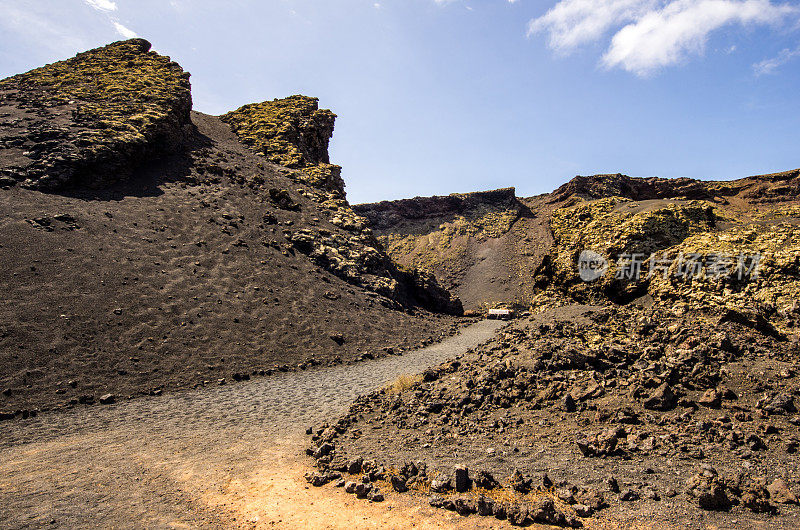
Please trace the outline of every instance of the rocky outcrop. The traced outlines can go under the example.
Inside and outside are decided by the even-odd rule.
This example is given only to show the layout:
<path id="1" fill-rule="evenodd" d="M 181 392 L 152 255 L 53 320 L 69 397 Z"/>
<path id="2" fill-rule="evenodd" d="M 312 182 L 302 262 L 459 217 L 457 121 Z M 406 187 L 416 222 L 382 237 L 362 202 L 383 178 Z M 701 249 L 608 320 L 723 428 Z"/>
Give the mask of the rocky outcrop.
<path id="1" fill-rule="evenodd" d="M 462 312 L 461 303 L 440 286 L 431 273 L 400 267 L 387 255 L 369 227 L 367 221 L 353 210 L 347 201 L 340 167 L 329 163 L 328 144 L 333 132 L 335 116 L 331 111 L 318 108 L 318 99 L 298 95 L 287 98 L 248 105 L 221 117 L 245 145 L 270 161 L 286 168 L 285 175 L 305 187 L 301 190 L 306 197 L 316 202 L 330 223 L 342 231 L 335 232 L 315 225 L 294 229 L 286 228 L 285 234 L 299 252 L 305 254 L 315 263 L 349 282 L 385 296 L 394 301 L 395 308 L 419 306 L 435 311 L 458 314 Z"/>
<path id="2" fill-rule="evenodd" d="M 518 207 L 514 187 L 489 191 L 461 194 L 453 194 L 446 196 L 418 197 L 394 201 L 383 201 L 378 203 L 354 205 L 353 210 L 358 214 L 366 218 L 375 231 L 394 229 L 410 221 L 439 220 L 450 217 L 469 215 L 473 212 L 483 209 L 512 210 Z"/>
<path id="3" fill-rule="evenodd" d="M 674 260 L 666 274 L 653 275 L 647 290 L 656 299 L 664 303 L 682 302 L 693 308 L 710 308 L 724 306 L 742 311 L 754 311 L 767 317 L 783 328 L 796 319 L 798 314 L 797 300 L 800 295 L 800 208 L 792 206 L 772 210 L 755 216 L 753 222 L 737 224 L 723 231 L 699 232 L 670 249 L 668 253 Z M 703 266 L 702 274 L 681 275 L 677 256 L 697 256 Z"/>
<path id="4" fill-rule="evenodd" d="M 0 81 L 0 147 L 3 155 L 0 159 L 0 177 L 7 186 L 19 182 L 25 187 L 52 191 L 77 186 L 100 188 L 127 178 L 142 161 L 171 151 L 181 142 L 190 123 L 191 100 L 189 74 L 169 58 L 150 51 L 150 43 L 142 39 L 132 39 L 82 53 L 71 59 L 55 63 Z"/>
<path id="5" fill-rule="evenodd" d="M 552 215 L 550 223 L 554 238 L 554 244 L 551 251 L 551 279 L 554 284 L 567 288 L 575 295 L 587 295 L 598 292 L 614 300 L 623 300 L 641 289 L 642 282 L 621 270 L 627 258 L 644 260 L 656 255 L 677 244 L 694 234 L 714 229 L 719 218 L 711 203 L 703 201 L 654 201 L 643 203 L 620 197 L 612 197 L 591 201 L 582 201 L 575 205 L 559 208 Z M 608 270 L 594 281 L 586 281 L 581 277 L 578 260 L 582 252 L 587 250 L 596 253 L 608 262 Z M 642 267 L 641 271 L 645 276 L 648 271 Z"/>
<path id="6" fill-rule="evenodd" d="M 797 273 L 800 250 L 800 212 L 797 202 L 800 170 L 750 177 L 729 182 L 705 182 L 686 179 L 638 179 L 616 175 L 578 178 L 559 189 L 572 192 L 552 214 L 550 223 L 554 238 L 547 273 L 549 283 L 585 300 L 602 298 L 623 302 L 645 294 L 663 304 L 682 304 L 691 309 L 727 307 L 749 314 L 753 323 L 765 318 L 780 329 L 790 329 L 795 319 L 797 297 L 800 293 L 800 277 Z M 597 278 L 589 281 L 579 277 L 580 257 L 584 251 L 592 251 L 607 261 L 607 270 Z M 688 200 L 691 195 L 706 200 Z M 605 193 L 620 194 L 604 198 Z"/>
<path id="7" fill-rule="evenodd" d="M 614 196 L 622 197 L 637 201 L 644 200 L 677 198 L 694 199 L 710 199 L 716 195 L 734 195 L 740 188 L 729 183 L 710 182 L 687 178 L 680 178 L 672 179 L 653 177 L 643 178 L 632 177 L 618 173 L 589 176 L 577 176 L 551 193 L 551 201 L 556 202 L 575 197 L 591 200 Z"/>
<path id="8" fill-rule="evenodd" d="M 662 199 L 711 200 L 723 203 L 727 202 L 727 198 L 737 196 L 751 203 L 769 203 L 793 201 L 800 197 L 800 169 L 754 176 L 728 181 L 701 180 L 686 178 L 632 177 L 618 173 L 588 176 L 577 176 L 550 194 L 550 202 L 564 201 L 574 197 L 589 200 L 618 196 L 637 201 Z"/>
<path id="9" fill-rule="evenodd" d="M 301 95 L 295 95 L 287 98 L 246 105 L 219 118 L 228 123 L 243 143 L 275 164 L 300 171 L 290 173 L 293 178 L 332 194 L 334 198 L 344 198 L 344 182 L 341 177 L 341 167 L 329 163 L 328 145 L 333 133 L 336 115 L 329 110 L 318 108 L 318 99 Z"/>

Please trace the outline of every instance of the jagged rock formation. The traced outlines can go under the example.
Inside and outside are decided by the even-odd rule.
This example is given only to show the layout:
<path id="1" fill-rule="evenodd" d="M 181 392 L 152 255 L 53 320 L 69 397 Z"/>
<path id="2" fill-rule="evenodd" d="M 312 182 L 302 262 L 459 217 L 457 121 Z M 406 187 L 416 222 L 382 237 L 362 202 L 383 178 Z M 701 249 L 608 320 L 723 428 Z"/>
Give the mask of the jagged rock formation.
<path id="1" fill-rule="evenodd" d="M 25 187 L 44 190 L 58 190 L 79 184 L 94 187 L 103 187 L 131 176 L 133 169 L 149 158 L 166 154 L 182 141 L 190 124 L 191 98 L 189 76 L 177 63 L 150 50 L 150 43 L 142 39 L 132 39 L 82 53 L 72 59 L 55 63 L 0 81 L 0 145 L 3 155 L 0 159 L 0 176 L 6 186 L 19 181 Z"/>
<path id="2" fill-rule="evenodd" d="M 596 295 L 624 302 L 645 294 L 661 303 L 684 305 L 687 310 L 727 307 L 753 315 L 752 319 L 767 318 L 781 329 L 792 333 L 797 296 L 800 292 L 800 278 L 797 273 L 800 250 L 797 227 L 800 222 L 797 203 L 800 170 L 722 182 L 676 179 L 673 189 L 668 179 L 635 179 L 616 175 L 580 178 L 555 193 L 564 205 L 554 212 L 550 224 L 556 241 L 548 260 L 550 284 L 568 290 L 580 299 L 598 301 Z M 609 271 L 597 281 L 583 282 L 578 279 L 577 259 L 584 248 L 596 251 L 609 261 Z M 627 278 L 634 254 L 641 263 L 639 278 Z M 564 190 L 572 190 L 575 194 L 564 200 Z M 612 197 L 598 198 L 601 193 L 616 194 Z"/>
<path id="3" fill-rule="evenodd" d="M 568 288 L 575 297 L 580 296 L 584 291 L 601 292 L 606 296 L 617 301 L 629 297 L 639 284 L 620 276 L 620 264 L 612 260 L 606 274 L 594 282 L 584 282 L 579 276 L 577 261 L 581 251 L 588 249 L 605 256 L 637 255 L 647 257 L 681 242 L 691 235 L 712 230 L 719 220 L 711 204 L 703 201 L 634 201 L 620 197 L 610 197 L 559 208 L 553 213 L 550 223 L 554 238 L 554 245 L 551 253 L 552 281 L 563 288 Z"/>
<path id="4" fill-rule="evenodd" d="M 460 302 L 451 298 L 450 294 L 438 285 L 436 278 L 428 272 L 412 268 L 399 268 L 383 250 L 364 219 L 355 213 L 347 202 L 340 167 L 330 164 L 327 148 L 334 127 L 335 115 L 328 110 L 319 110 L 317 99 L 303 96 L 292 97 L 248 105 L 221 117 L 245 144 L 272 161 L 292 169 L 285 174 L 299 183 L 310 186 L 303 193 L 318 204 L 329 222 L 341 229 L 345 233 L 334 233 L 324 228 L 311 226 L 296 230 L 286 229 L 287 235 L 297 250 L 307 255 L 317 264 L 352 283 L 362 286 L 395 300 L 398 305 L 421 305 L 436 311 L 459 314 L 462 310 Z"/>
<path id="5" fill-rule="evenodd" d="M 318 99 L 300 95 L 296 95 L 287 98 L 246 105 L 219 118 L 228 123 L 244 144 L 249 146 L 272 163 L 301 171 L 290 174 L 299 180 L 331 193 L 335 196 L 327 199 L 345 198 L 344 183 L 341 177 L 341 167 L 329 163 L 328 146 L 333 133 L 336 115 L 329 110 L 318 108 Z"/>

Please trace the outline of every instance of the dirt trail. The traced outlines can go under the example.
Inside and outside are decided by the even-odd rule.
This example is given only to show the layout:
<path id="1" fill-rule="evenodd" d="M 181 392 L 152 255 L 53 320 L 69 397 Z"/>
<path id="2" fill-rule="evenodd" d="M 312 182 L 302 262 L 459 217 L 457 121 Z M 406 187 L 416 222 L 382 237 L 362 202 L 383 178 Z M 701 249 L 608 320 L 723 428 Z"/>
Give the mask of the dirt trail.
<path id="1" fill-rule="evenodd" d="M 341 414 L 354 398 L 403 374 L 416 373 L 472 348 L 491 337 L 500 324 L 485 320 L 436 345 L 415 352 L 352 365 L 291 373 L 243 383 L 84 409 L 4 424 L 0 436 L 0 528 L 60 527 L 153 528 L 233 527 L 344 528 L 410 527 L 427 528 L 460 524 L 451 515 L 399 504 L 408 501 L 392 498 L 381 504 L 371 504 L 330 489 L 309 489 L 302 476 L 309 462 L 301 455 L 305 428 Z"/>

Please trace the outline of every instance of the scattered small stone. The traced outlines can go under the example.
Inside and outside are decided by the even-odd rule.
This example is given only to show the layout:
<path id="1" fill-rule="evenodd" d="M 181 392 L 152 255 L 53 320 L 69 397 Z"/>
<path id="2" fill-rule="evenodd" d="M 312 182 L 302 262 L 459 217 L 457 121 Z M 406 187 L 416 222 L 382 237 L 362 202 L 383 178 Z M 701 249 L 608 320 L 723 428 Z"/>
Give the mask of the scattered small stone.
<path id="1" fill-rule="evenodd" d="M 515 491 L 525 494 L 531 491 L 532 484 L 532 479 L 526 477 L 517 469 L 515 469 L 508 481 L 511 486 Z"/>
<path id="2" fill-rule="evenodd" d="M 710 408 L 719 408 L 721 404 L 722 398 L 720 393 L 715 389 L 708 389 L 698 401 L 699 404 Z"/>
<path id="3" fill-rule="evenodd" d="M 723 482 L 718 476 L 716 470 L 709 466 L 703 466 L 703 471 L 689 479 L 686 492 L 689 497 L 696 499 L 700 508 L 708 510 L 720 510 L 725 511 L 730 509 L 732 503 L 727 494 L 725 486 Z"/>
<path id="4" fill-rule="evenodd" d="M 676 406 L 678 398 L 666 382 L 658 387 L 644 403 L 644 407 L 649 409 L 661 411 L 668 411 L 672 409 Z"/>
<path id="5" fill-rule="evenodd" d="M 373 489 L 367 496 L 368 499 L 372 502 L 380 502 L 384 501 L 384 497 L 382 493 L 378 490 L 377 489 Z"/>
<path id="6" fill-rule="evenodd" d="M 639 493 L 631 489 L 625 489 L 620 495 L 620 501 L 630 502 L 634 501 L 639 500 L 640 496 Z"/>
<path id="7" fill-rule="evenodd" d="M 431 483 L 430 487 L 431 491 L 438 493 L 442 493 L 452 489 L 450 478 L 444 474 L 439 474 Z"/>
<path id="8" fill-rule="evenodd" d="M 490 516 L 494 514 L 494 510 L 495 502 L 491 499 L 482 495 L 478 497 L 475 503 L 475 509 L 477 514 L 483 516 Z"/>
<path id="9" fill-rule="evenodd" d="M 436 508 L 440 508 L 444 507 L 446 501 L 443 497 L 436 495 L 429 497 L 429 505 Z"/>
<path id="10" fill-rule="evenodd" d="M 362 469 L 363 459 L 362 457 L 357 457 L 352 459 L 347 462 L 347 472 L 352 475 L 360 473 Z"/>
<path id="11" fill-rule="evenodd" d="M 374 486 L 370 483 L 358 482 L 360 483 L 356 483 L 355 489 L 355 493 L 358 498 L 367 498 Z"/>
<path id="12" fill-rule="evenodd" d="M 798 497 L 791 491 L 787 483 L 782 478 L 777 478 L 766 488 L 769 493 L 769 498 L 774 502 L 781 504 L 798 504 Z"/>
<path id="13" fill-rule="evenodd" d="M 407 481 L 403 476 L 399 476 L 393 475 L 390 480 L 393 489 L 399 493 L 403 493 L 408 491 Z"/>
<path id="14" fill-rule="evenodd" d="M 499 484 L 489 472 L 483 470 L 479 472 L 474 480 L 474 484 L 479 488 L 491 490 L 499 486 Z"/>

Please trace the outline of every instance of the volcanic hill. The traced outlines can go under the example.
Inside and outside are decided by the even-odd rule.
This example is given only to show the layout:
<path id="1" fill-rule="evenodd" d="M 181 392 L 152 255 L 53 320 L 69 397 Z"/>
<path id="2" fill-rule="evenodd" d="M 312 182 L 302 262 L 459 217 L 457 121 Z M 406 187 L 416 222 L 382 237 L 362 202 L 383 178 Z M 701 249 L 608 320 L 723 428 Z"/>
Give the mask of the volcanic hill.
<path id="1" fill-rule="evenodd" d="M 0 284 L 4 297 L 0 317 L 0 410 L 5 418 L 31 414 L 41 409 L 68 407 L 202 385 L 230 383 L 250 376 L 395 353 L 449 333 L 461 305 L 428 274 L 398 266 L 382 250 L 364 221 L 353 213 L 347 202 L 339 167 L 328 163 L 327 148 L 336 116 L 317 107 L 317 99 L 299 96 L 247 106 L 219 118 L 192 111 L 189 74 L 140 38 L 111 44 L 0 82 Z"/>
<path id="2" fill-rule="evenodd" d="M 486 343 L 421 374 L 405 374 L 383 388 L 357 398 L 346 415 L 311 429 L 308 450 L 318 469 L 306 477 L 315 487 L 331 483 L 372 502 L 406 492 L 435 507 L 499 518 L 511 524 L 607 527 L 631 525 L 798 528 L 800 367 L 800 170 L 725 181 L 628 177 L 620 174 L 576 177 L 553 192 L 529 198 L 517 197 L 514 188 L 350 206 L 340 168 L 329 161 L 328 146 L 336 116 L 310 97 L 297 96 L 251 104 L 218 117 L 192 111 L 189 74 L 140 38 L 113 44 L 0 81 L 0 285 L 6 301 L 0 308 L 0 419 L 17 420 L 47 409 L 68 408 L 199 386 L 228 384 L 255 376 L 397 354 L 455 331 L 462 311 L 513 306 L 519 317 Z"/>

